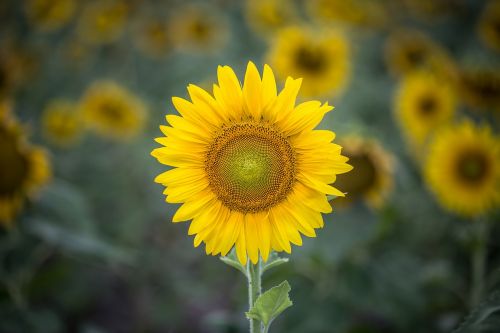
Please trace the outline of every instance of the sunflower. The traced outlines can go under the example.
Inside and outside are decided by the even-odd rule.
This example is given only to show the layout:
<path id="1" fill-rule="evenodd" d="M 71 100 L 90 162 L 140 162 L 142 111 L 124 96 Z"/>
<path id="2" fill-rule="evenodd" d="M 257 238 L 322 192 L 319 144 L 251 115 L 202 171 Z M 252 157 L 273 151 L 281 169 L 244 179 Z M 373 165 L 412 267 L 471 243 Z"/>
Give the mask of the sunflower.
<path id="1" fill-rule="evenodd" d="M 75 12 L 77 5 L 76 0 L 30 0 L 26 2 L 26 9 L 27 15 L 31 22 L 38 28 L 43 31 L 51 31 L 59 29 L 68 23 L 72 18 Z"/>
<path id="2" fill-rule="evenodd" d="M 195 248 L 204 242 L 207 254 L 224 255 L 234 246 L 240 262 L 245 265 L 248 256 L 254 264 L 260 257 L 266 262 L 271 250 L 291 252 L 291 243 L 300 246 L 302 242 L 300 233 L 306 236 L 315 237 L 314 229 L 323 227 L 322 213 L 332 212 L 326 195 L 345 196 L 342 192 L 331 186 L 338 174 L 348 172 L 352 167 L 346 163 L 348 159 L 340 154 L 341 147 L 331 142 L 335 136 L 333 132 L 314 129 L 332 107 L 317 101 L 308 101 L 295 106 L 296 98 L 301 85 L 301 79 L 287 78 L 284 89 L 278 94 L 273 73 L 269 66 L 264 66 L 262 80 L 255 65 L 249 62 L 242 88 L 231 67 L 218 67 L 218 85 L 213 86 L 214 97 L 197 86 L 189 85 L 188 90 L 192 102 L 174 96 L 173 104 L 181 116 L 167 115 L 166 119 L 170 126 L 160 126 L 165 136 L 156 140 L 165 147 L 154 149 L 152 154 L 160 163 L 174 167 L 156 177 L 156 182 L 165 185 L 166 202 L 183 204 L 174 215 L 173 222 L 191 221 L 188 233 L 195 236 L 194 241 Z"/>
<path id="3" fill-rule="evenodd" d="M 178 9 L 175 16 L 171 18 L 169 25 L 169 31 L 175 45 L 181 49 L 188 50 L 217 50 L 223 46 L 227 40 L 228 32 L 227 23 L 223 17 L 215 13 L 209 8 L 190 6 L 186 6 Z"/>
<path id="4" fill-rule="evenodd" d="M 48 140 L 60 146 L 65 147 L 70 146 L 76 142 L 80 137 L 82 133 L 82 122 L 80 114 L 76 105 L 70 101 L 62 99 L 57 99 L 52 101 L 45 107 L 42 120 L 43 131 Z"/>
<path id="5" fill-rule="evenodd" d="M 343 148 L 343 154 L 349 158 L 349 164 L 353 166 L 353 171 L 338 176 L 335 185 L 347 193 L 347 197 L 334 199 L 337 204 L 346 204 L 359 199 L 365 200 L 367 204 L 374 208 L 380 208 L 393 186 L 393 167 L 394 161 L 392 155 L 387 152 L 377 141 L 354 136 L 345 137 L 339 143 Z"/>
<path id="6" fill-rule="evenodd" d="M 171 48 L 172 44 L 171 37 L 169 34 L 168 25 L 166 20 L 159 18 L 143 17 L 136 28 L 134 41 L 137 48 L 144 53 L 144 54 L 154 58 L 162 58 Z"/>
<path id="7" fill-rule="evenodd" d="M 112 81 L 97 81 L 90 86 L 83 97 L 80 105 L 84 120 L 88 126 L 105 136 L 117 139 L 125 139 L 133 137 L 142 130 L 146 117 L 146 109 L 143 103 L 138 97 L 134 96 L 131 92 Z"/>
<path id="8" fill-rule="evenodd" d="M 302 77 L 304 81 L 302 92 L 304 96 L 334 96 L 339 95 L 347 83 L 350 75 L 350 47 L 348 41 L 340 32 L 333 30 L 316 31 L 306 28 L 291 27 L 280 30 L 277 35 L 277 39 L 267 56 L 269 61 L 275 69 L 278 77 L 283 80 L 288 74 L 297 77 Z"/>
<path id="9" fill-rule="evenodd" d="M 381 2 L 370 0 L 353 0 L 349 1 L 341 0 L 312 0 L 307 2 L 307 8 L 310 16 L 324 23 L 330 23 L 334 22 L 339 23 L 343 23 L 356 26 L 373 28 L 384 26 L 388 19 L 386 9 Z"/>
<path id="10" fill-rule="evenodd" d="M 417 30 L 403 29 L 398 29 L 389 36 L 385 45 L 385 58 L 388 69 L 393 75 L 398 76 L 410 73 L 417 70 L 427 70 L 432 72 L 437 75 L 452 79 L 455 74 L 455 66 L 451 59 L 444 49 L 427 36 Z"/>
<path id="11" fill-rule="evenodd" d="M 292 1 L 288 0 L 246 0 L 246 9 L 245 14 L 250 26 L 255 30 L 265 36 L 275 33 L 279 29 L 298 21 L 298 16 L 296 10 Z"/>
<path id="12" fill-rule="evenodd" d="M 26 199 L 35 194 L 37 190 L 49 180 L 51 174 L 49 162 L 44 150 L 38 147 L 28 144 L 24 135 L 23 130 L 11 117 L 9 113 L 4 110 L 0 114 L 0 183 L 0 224 L 7 226 L 11 225 L 12 221 L 22 208 Z"/>
<path id="13" fill-rule="evenodd" d="M 500 137 L 492 135 L 490 127 L 484 126 L 478 126 L 469 121 L 465 121 L 460 124 L 449 127 L 438 133 L 429 145 L 429 153 L 426 159 L 424 173 L 425 179 L 430 189 L 436 196 L 440 204 L 449 210 L 463 216 L 476 216 L 484 214 L 500 205 Z"/>
<path id="14" fill-rule="evenodd" d="M 486 68 L 469 68 L 461 71 L 459 75 L 459 85 L 460 95 L 465 103 L 470 107 L 474 109 L 487 109 L 485 110 L 500 112 L 500 73 L 498 70 Z"/>
<path id="15" fill-rule="evenodd" d="M 103 1 L 92 1 L 85 5 L 78 22 L 78 31 L 83 41 L 93 44 L 106 44 L 114 42 L 120 38 L 124 30 L 127 19 L 128 11 L 128 6 L 123 0 L 105 0 Z"/>
<path id="16" fill-rule="evenodd" d="M 456 12 L 462 10 L 461 6 L 460 1 L 441 0 L 405 0 L 403 1 L 410 13 L 419 18 L 426 20 L 432 20 L 440 18 Z"/>
<path id="17" fill-rule="evenodd" d="M 398 90 L 395 95 L 394 107 L 395 113 L 404 134 L 412 146 L 418 150 L 423 147 L 430 134 L 441 126 L 449 122 L 453 117 L 456 110 L 456 96 L 451 84 L 432 74 L 425 72 L 416 72 L 406 76 L 400 84 Z"/>
<path id="18" fill-rule="evenodd" d="M 485 44 L 493 50 L 500 51 L 500 1 L 496 0 L 488 3 L 484 10 L 478 26 L 478 32 L 480 37 Z"/>

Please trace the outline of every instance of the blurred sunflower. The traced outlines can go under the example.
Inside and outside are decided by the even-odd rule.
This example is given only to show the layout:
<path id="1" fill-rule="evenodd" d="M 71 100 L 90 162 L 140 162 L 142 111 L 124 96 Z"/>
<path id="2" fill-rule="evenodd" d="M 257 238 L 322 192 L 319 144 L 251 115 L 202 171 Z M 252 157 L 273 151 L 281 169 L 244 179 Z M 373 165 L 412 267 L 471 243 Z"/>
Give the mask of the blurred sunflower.
<path id="1" fill-rule="evenodd" d="M 418 70 L 424 69 L 449 79 L 453 79 L 455 75 L 455 65 L 444 49 L 424 34 L 416 30 L 398 29 L 389 36 L 385 45 L 385 58 L 388 69 L 393 75 L 398 76 L 403 75 Z"/>
<path id="2" fill-rule="evenodd" d="M 90 86 L 83 97 L 80 106 L 83 118 L 87 125 L 102 135 L 116 139 L 127 139 L 136 135 L 142 130 L 147 116 L 145 106 L 142 101 L 131 92 L 112 81 L 97 81 Z"/>
<path id="3" fill-rule="evenodd" d="M 155 58 L 161 58 L 171 49 L 172 45 L 171 38 L 166 20 L 159 18 L 143 17 L 137 25 L 134 36 L 134 40 L 136 47 L 146 55 Z"/>
<path id="4" fill-rule="evenodd" d="M 246 0 L 246 10 L 245 12 L 248 23 L 254 30 L 266 36 L 274 33 L 279 29 L 297 22 L 298 18 L 297 12 L 292 0 Z"/>
<path id="5" fill-rule="evenodd" d="M 291 252 L 290 242 L 300 246 L 302 242 L 300 233 L 310 237 L 316 236 L 314 229 L 323 227 L 322 213 L 330 213 L 332 209 L 327 200 L 326 194 L 345 196 L 342 192 L 328 184 L 334 182 L 337 174 L 344 173 L 352 169 L 340 152 L 342 147 L 331 142 L 335 136 L 333 132 L 314 129 L 332 107 L 315 100 L 294 105 L 302 81 L 288 78 L 282 91 L 277 93 L 275 79 L 271 68 L 265 65 L 262 80 L 255 65 L 249 62 L 242 88 L 232 68 L 226 66 L 218 68 L 218 85 L 213 86 L 214 97 L 197 86 L 189 85 L 188 90 L 192 102 L 174 96 L 172 102 L 182 116 L 167 115 L 167 122 L 171 125 L 160 127 L 165 136 L 156 140 L 165 147 L 155 149 L 152 154 L 161 163 L 175 168 L 158 175 L 155 181 L 165 186 L 166 202 L 183 204 L 174 215 L 173 222 L 191 221 L 188 234 L 195 235 L 194 246 L 206 243 L 206 254 L 226 255 L 234 245 L 241 264 L 247 263 L 247 255 L 254 264 L 260 256 L 266 261 L 271 250 Z"/>
<path id="6" fill-rule="evenodd" d="M 276 41 L 267 54 L 267 59 L 275 69 L 277 77 L 283 80 L 289 74 L 296 77 L 302 77 L 304 81 L 302 91 L 303 96 L 336 96 L 340 94 L 350 78 L 351 65 L 350 60 L 350 46 L 348 40 L 340 32 L 333 30 L 316 31 L 307 28 L 289 27 L 278 32 Z"/>
<path id="7" fill-rule="evenodd" d="M 482 17 L 479 22 L 478 28 L 479 36 L 488 47 L 497 51 L 500 51 L 500 0 L 495 0 L 489 2 L 484 9 Z"/>
<path id="8" fill-rule="evenodd" d="M 52 101 L 45 107 L 42 120 L 43 133 L 47 138 L 48 140 L 57 145 L 64 147 L 70 146 L 76 143 L 81 136 L 83 127 L 83 124 L 76 104 L 70 101 L 62 99 L 57 99 Z"/>
<path id="9" fill-rule="evenodd" d="M 469 121 L 465 121 L 458 125 L 451 126 L 438 133 L 429 145 L 429 152 L 425 164 L 424 175 L 429 188 L 436 196 L 440 204 L 451 211 L 464 216 L 476 216 L 484 214 L 493 209 L 497 208 L 500 203 L 500 138 L 492 134 L 490 128 L 486 126 L 477 126 Z"/>
<path id="10" fill-rule="evenodd" d="M 169 22 L 169 32 L 176 46 L 182 49 L 191 50 L 217 50 L 223 46 L 227 40 L 229 30 L 225 18 L 220 15 L 215 13 L 209 8 L 198 6 L 186 6 L 183 8 L 179 8 Z"/>
<path id="11" fill-rule="evenodd" d="M 421 71 L 410 74 L 403 78 L 395 95 L 394 107 L 395 113 L 404 134 L 409 142 L 417 151 L 418 156 L 421 152 L 421 148 L 430 135 L 438 128 L 452 120 L 456 110 L 456 95 L 450 83 L 430 73 Z"/>
<path id="12" fill-rule="evenodd" d="M 0 107 L 0 204 L 0 224 L 7 226 L 11 225 L 15 217 L 21 210 L 25 201 L 31 196 L 43 185 L 48 181 L 51 175 L 50 165 L 46 154 L 41 148 L 30 145 L 26 140 L 23 130 L 11 116 L 4 103 Z"/>
<path id="13" fill-rule="evenodd" d="M 370 140 L 355 136 L 349 136 L 342 139 L 339 143 L 343 148 L 343 155 L 349 158 L 349 164 L 353 166 L 353 170 L 351 172 L 337 176 L 335 183 L 336 187 L 340 189 L 348 195 L 342 198 L 336 198 L 334 202 L 340 205 L 348 204 L 356 200 L 364 199 L 368 205 L 374 208 L 380 208 L 392 188 L 393 184 L 393 171 L 394 159 L 376 140 Z"/>
<path id="14" fill-rule="evenodd" d="M 381 2 L 372 0 L 353 0 L 349 1 L 341 0 L 311 0 L 306 2 L 308 11 L 311 17 L 325 23 L 343 23 L 356 26 L 373 28 L 384 26 L 388 21 L 386 9 L 386 5 Z"/>
<path id="15" fill-rule="evenodd" d="M 474 109 L 485 109 L 491 111 L 500 112 L 500 73 L 498 70 L 487 68 L 469 68 L 461 71 L 459 75 L 459 85 L 460 95 L 465 103 Z"/>
<path id="16" fill-rule="evenodd" d="M 22 47 L 8 40 L 0 42 L 0 99 L 8 97 L 13 94 L 16 89 L 36 74 L 39 67 L 39 57 L 33 50 Z"/>
<path id="17" fill-rule="evenodd" d="M 119 39 L 122 35 L 127 21 L 128 9 L 129 9 L 126 2 L 121 0 L 111 0 L 97 1 L 93 0 L 85 4 L 78 23 L 78 31 L 82 40 L 91 44 L 106 44 L 111 43 Z"/>
<path id="18" fill-rule="evenodd" d="M 74 15 L 77 5 L 76 0 L 28 0 L 26 3 L 26 10 L 28 18 L 32 24 L 42 31 L 52 31 L 60 28 L 70 22 Z"/>
<path id="19" fill-rule="evenodd" d="M 440 18 L 458 11 L 462 9 L 461 6 L 460 1 L 450 0 L 404 0 L 403 2 L 406 6 L 410 13 L 419 18 L 427 20 L 431 19 L 432 20 Z"/>

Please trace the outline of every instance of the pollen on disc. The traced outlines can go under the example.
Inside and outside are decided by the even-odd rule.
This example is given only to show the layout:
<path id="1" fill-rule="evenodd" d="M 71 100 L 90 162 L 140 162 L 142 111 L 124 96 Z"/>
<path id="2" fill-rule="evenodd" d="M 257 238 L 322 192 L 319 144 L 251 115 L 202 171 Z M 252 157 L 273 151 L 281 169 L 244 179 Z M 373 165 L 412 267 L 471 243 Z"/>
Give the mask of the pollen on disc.
<path id="1" fill-rule="evenodd" d="M 295 172 L 295 159 L 292 148 L 286 139 L 278 132 L 272 128 L 252 123 L 240 123 L 223 129 L 219 135 L 215 138 L 208 152 L 206 162 L 206 169 L 212 189 L 221 201 L 228 207 L 245 213 L 265 210 L 275 205 L 283 200 L 290 190 L 293 183 Z"/>

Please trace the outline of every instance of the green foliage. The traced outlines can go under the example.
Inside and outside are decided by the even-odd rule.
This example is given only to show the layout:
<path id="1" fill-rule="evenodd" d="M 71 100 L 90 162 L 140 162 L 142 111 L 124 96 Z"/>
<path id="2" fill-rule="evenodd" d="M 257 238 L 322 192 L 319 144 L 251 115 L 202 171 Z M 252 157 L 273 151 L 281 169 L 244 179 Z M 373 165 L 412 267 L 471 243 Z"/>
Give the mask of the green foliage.
<path id="1" fill-rule="evenodd" d="M 246 314 L 249 319 L 255 319 L 259 320 L 263 323 L 266 333 L 274 319 L 278 316 L 285 310 L 293 305 L 293 304 L 289 297 L 289 293 L 291 288 L 287 280 L 272 288 L 260 295 L 256 300 L 254 305 Z"/>
<path id="2" fill-rule="evenodd" d="M 471 312 L 453 333 L 496 333 L 500 327 L 500 290 L 496 290 L 481 304 Z"/>

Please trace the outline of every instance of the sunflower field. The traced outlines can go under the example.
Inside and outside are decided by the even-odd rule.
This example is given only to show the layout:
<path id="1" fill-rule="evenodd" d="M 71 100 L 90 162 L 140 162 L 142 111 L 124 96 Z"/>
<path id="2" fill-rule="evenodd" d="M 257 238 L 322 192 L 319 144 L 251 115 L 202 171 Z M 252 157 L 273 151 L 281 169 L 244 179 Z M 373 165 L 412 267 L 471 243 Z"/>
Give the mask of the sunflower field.
<path id="1" fill-rule="evenodd" d="M 500 323 L 500 0 L 57 0 L 1 0 L 0 5 L 0 333 L 135 333 L 499 333 Z"/>

